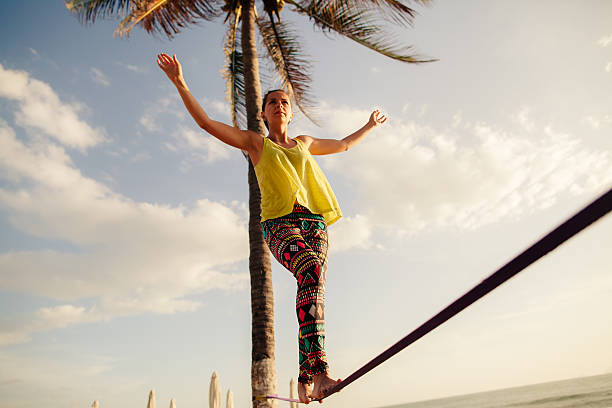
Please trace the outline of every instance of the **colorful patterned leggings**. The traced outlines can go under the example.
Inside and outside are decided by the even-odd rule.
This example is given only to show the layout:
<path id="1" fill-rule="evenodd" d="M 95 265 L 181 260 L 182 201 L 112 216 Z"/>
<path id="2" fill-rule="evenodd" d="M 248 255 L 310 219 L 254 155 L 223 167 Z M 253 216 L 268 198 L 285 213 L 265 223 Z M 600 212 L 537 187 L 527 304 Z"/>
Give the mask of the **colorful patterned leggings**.
<path id="1" fill-rule="evenodd" d="M 328 243 L 327 228 L 324 218 L 320 215 L 313 214 L 305 207 L 295 203 L 293 212 L 285 216 L 264 221 L 262 227 L 265 240 L 274 257 L 293 274 L 297 281 L 296 313 L 298 318 L 299 330 L 298 336 L 299 348 L 299 376 L 297 380 L 301 383 L 310 384 L 314 375 L 327 372 L 328 366 L 324 345 L 325 338 L 324 323 L 324 298 Z"/>

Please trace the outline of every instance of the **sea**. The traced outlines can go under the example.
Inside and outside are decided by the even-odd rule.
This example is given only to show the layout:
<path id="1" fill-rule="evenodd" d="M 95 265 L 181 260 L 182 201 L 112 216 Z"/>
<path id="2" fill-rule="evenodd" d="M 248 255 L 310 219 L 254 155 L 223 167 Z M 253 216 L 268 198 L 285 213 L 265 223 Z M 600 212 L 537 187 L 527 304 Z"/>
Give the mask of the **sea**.
<path id="1" fill-rule="evenodd" d="M 612 373 L 602 375 L 565 380 L 498 390 L 425 401 L 390 406 L 385 408 L 571 408 L 612 408 Z"/>

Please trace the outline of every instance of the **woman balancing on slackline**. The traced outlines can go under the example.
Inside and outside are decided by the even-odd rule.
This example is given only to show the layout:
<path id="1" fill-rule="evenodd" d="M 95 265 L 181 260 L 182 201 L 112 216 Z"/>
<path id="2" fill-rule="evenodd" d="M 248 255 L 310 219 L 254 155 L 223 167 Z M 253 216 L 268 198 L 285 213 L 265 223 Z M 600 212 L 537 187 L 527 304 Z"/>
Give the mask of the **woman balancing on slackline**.
<path id="1" fill-rule="evenodd" d="M 176 87 L 187 109 L 197 124 L 207 132 L 228 145 L 247 151 L 254 166 L 261 193 L 261 225 L 266 243 L 277 260 L 295 276 L 298 285 L 296 304 L 299 327 L 299 365 L 298 390 L 300 402 L 309 403 L 311 398 L 320 399 L 340 380 L 333 380 L 329 375 L 329 369 L 324 347 L 324 288 L 328 247 L 327 226 L 341 218 L 341 212 L 333 192 L 324 175 L 312 156 L 344 152 L 363 138 L 370 130 L 387 120 L 379 111 L 374 111 L 365 126 L 341 140 L 317 138 L 305 135 L 288 138 L 287 127 L 293 115 L 290 99 L 283 90 L 269 91 L 263 99 L 261 116 L 269 132 L 265 138 L 253 131 L 239 129 L 210 119 L 190 92 L 182 75 L 181 66 L 175 55 L 159 54 L 157 63 Z"/>

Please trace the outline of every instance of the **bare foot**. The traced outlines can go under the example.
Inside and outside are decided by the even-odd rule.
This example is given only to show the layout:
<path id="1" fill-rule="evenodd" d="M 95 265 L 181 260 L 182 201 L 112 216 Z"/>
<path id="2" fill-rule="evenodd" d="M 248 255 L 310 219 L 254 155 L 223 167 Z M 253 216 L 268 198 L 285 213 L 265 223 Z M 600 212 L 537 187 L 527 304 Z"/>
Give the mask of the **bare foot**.
<path id="1" fill-rule="evenodd" d="M 337 384 L 341 382 L 341 379 L 335 380 L 330 377 L 328 373 L 322 373 L 314 376 L 314 385 L 313 390 L 311 394 L 311 398 L 315 399 L 319 399 L 324 398 L 331 389 Z"/>
<path id="2" fill-rule="evenodd" d="M 298 381 L 298 393 L 299 399 L 301 403 L 307 404 L 311 402 L 312 385 L 311 384 L 307 384 L 299 383 Z"/>

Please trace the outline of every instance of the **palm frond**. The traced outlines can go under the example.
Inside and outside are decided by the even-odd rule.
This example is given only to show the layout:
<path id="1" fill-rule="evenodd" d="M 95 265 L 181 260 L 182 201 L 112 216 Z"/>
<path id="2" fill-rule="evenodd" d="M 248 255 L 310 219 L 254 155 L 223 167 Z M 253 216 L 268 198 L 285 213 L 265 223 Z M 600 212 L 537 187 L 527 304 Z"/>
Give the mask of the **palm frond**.
<path id="1" fill-rule="evenodd" d="M 114 17 L 118 16 L 123 17 L 131 13 L 136 5 L 137 1 L 133 0 L 65 0 L 64 3 L 67 9 L 78 16 L 81 23 L 94 23 L 97 17 Z"/>
<path id="2" fill-rule="evenodd" d="M 241 0 L 224 0 L 224 5 L 222 8 L 223 11 L 227 13 L 223 23 L 227 23 L 227 22 L 232 15 L 237 15 L 239 20 L 241 15 L 242 4 Z"/>
<path id="3" fill-rule="evenodd" d="M 144 29 L 150 33 L 162 33 L 171 38 L 187 26 L 195 23 L 200 19 L 210 21 L 218 17 L 221 12 L 221 8 L 220 3 L 214 0 L 141 0 L 130 10 L 130 14 L 125 17 L 118 28 L 116 33 L 122 36 L 129 34 L 133 27 L 137 24 L 141 24 Z"/>
<path id="4" fill-rule="evenodd" d="M 346 3 L 353 3 L 352 6 L 363 10 L 370 10 L 374 12 L 380 13 L 389 20 L 399 25 L 406 26 L 412 26 L 415 17 L 417 13 L 414 9 L 406 5 L 406 0 L 353 0 Z M 412 0 L 412 2 L 426 5 L 432 1 L 430 0 Z"/>
<path id="5" fill-rule="evenodd" d="M 120 24 L 115 33 L 120 36 L 127 35 L 130 33 L 134 26 L 144 19 L 156 10 L 163 6 L 169 0 L 156 0 L 140 5 L 145 11 L 141 12 L 140 8 L 137 6 L 132 13 L 123 19 Z M 137 18 L 135 13 L 139 13 Z"/>
<path id="6" fill-rule="evenodd" d="M 310 71 L 311 65 L 307 57 L 303 54 L 301 45 L 294 31 L 290 30 L 288 26 L 280 21 L 275 23 L 272 16 L 258 18 L 257 22 L 264 46 L 267 51 L 267 54 L 274 64 L 275 70 L 282 82 L 283 87 L 294 101 L 299 110 L 315 124 L 317 123 L 310 112 L 313 104 L 309 95 L 309 89 L 311 81 Z"/>
<path id="7" fill-rule="evenodd" d="M 232 113 L 232 122 L 235 127 L 245 128 L 247 123 L 246 116 L 245 86 L 244 73 L 244 67 L 240 47 L 237 28 L 240 17 L 240 10 L 238 7 L 237 12 L 231 13 L 232 21 L 227 32 L 224 46 L 226 58 L 225 67 L 223 72 L 226 83 L 226 95 L 227 99 L 230 104 Z"/>
<path id="8" fill-rule="evenodd" d="M 324 32 L 332 31 L 344 36 L 376 52 L 396 60 L 409 63 L 419 63 L 435 61 L 434 59 L 427 58 L 413 54 L 413 47 L 399 44 L 393 40 L 393 36 L 382 29 L 383 23 L 380 18 L 380 14 L 370 7 L 360 8 L 355 6 L 355 0 L 335 0 L 331 1 L 319 0 L 304 1 L 294 0 L 285 0 L 287 4 L 292 5 L 298 13 L 309 16 L 316 27 L 321 28 Z"/>
<path id="9" fill-rule="evenodd" d="M 279 22 L 280 20 L 280 12 L 282 9 L 284 5 L 284 0 L 262 0 L 264 5 L 264 11 L 269 15 L 271 20 L 272 20 L 275 14 Z"/>

